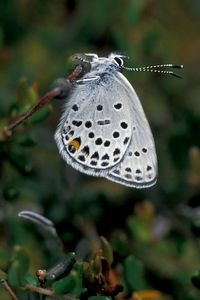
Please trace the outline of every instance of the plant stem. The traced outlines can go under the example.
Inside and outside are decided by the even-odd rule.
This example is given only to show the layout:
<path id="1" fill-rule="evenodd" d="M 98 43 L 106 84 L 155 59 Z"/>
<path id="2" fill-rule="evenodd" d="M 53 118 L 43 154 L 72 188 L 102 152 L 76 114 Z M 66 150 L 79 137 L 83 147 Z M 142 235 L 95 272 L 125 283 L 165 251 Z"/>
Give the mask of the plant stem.
<path id="1" fill-rule="evenodd" d="M 12 300 L 20 300 L 18 298 L 11 288 L 8 284 L 6 280 L 5 279 L 1 279 L 0 282 L 3 287 L 8 293 L 11 297 Z"/>

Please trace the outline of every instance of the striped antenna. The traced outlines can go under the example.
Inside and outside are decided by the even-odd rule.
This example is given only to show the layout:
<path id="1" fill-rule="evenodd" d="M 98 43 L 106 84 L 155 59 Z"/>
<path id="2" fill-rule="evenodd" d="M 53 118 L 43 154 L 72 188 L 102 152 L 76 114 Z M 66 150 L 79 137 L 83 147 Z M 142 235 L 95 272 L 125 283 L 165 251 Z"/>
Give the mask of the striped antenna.
<path id="1" fill-rule="evenodd" d="M 169 70 L 164 70 L 161 68 L 175 68 L 182 69 L 183 67 L 183 65 L 169 64 L 161 64 L 159 65 L 154 65 L 150 66 L 138 67 L 131 68 L 122 66 L 122 68 L 128 71 L 145 72 L 150 72 L 164 74 L 168 74 L 174 76 L 178 78 L 182 78 L 181 76 L 174 72 Z"/>

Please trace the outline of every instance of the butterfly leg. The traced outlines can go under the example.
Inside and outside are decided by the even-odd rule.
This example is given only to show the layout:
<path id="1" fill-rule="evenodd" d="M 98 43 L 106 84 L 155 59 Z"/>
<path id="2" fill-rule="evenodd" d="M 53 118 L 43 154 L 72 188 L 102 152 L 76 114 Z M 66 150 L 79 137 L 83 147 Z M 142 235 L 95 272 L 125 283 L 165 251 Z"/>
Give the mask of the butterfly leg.
<path id="1" fill-rule="evenodd" d="M 98 59 L 98 55 L 94 53 L 84 53 L 84 55 L 92 57 L 96 59 Z"/>
<path id="2" fill-rule="evenodd" d="M 81 79 L 76 81 L 77 84 L 83 84 L 87 82 L 96 81 L 94 80 L 100 79 L 100 76 L 92 76 L 94 77 L 84 78 L 86 79 Z"/>

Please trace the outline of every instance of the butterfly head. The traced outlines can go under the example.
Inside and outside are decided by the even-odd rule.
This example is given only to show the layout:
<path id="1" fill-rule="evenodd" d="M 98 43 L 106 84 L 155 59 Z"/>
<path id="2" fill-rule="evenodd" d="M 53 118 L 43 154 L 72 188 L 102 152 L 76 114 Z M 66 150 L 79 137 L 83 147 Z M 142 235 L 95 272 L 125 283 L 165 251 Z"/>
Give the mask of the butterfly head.
<path id="1" fill-rule="evenodd" d="M 120 67 L 120 68 L 124 65 L 124 61 L 127 57 L 127 55 L 122 54 L 112 53 L 107 57 L 100 57 L 96 54 L 92 53 L 86 53 L 82 54 L 77 54 L 73 56 L 76 60 L 78 62 L 79 60 L 79 63 L 84 62 L 90 63 L 91 67 L 97 64 L 103 65 L 102 64 L 108 65 L 112 65 L 116 67 Z"/>
<path id="2" fill-rule="evenodd" d="M 98 57 L 98 55 L 94 53 L 86 53 L 82 54 L 76 54 L 72 56 L 71 56 L 70 60 L 73 64 L 73 68 L 79 66 L 78 73 L 78 77 L 76 73 L 74 78 L 74 75 L 73 78 L 78 79 L 82 77 L 87 73 L 89 73 L 94 70 L 99 71 L 103 73 L 109 71 L 121 71 L 125 70 L 127 71 L 146 72 L 150 72 L 164 74 L 168 74 L 177 77 L 181 78 L 179 75 L 174 72 L 170 70 L 166 70 L 166 68 L 183 68 L 183 65 L 165 64 L 156 65 L 140 67 L 127 67 L 124 65 L 124 61 L 128 58 L 128 56 L 124 54 L 112 53 L 107 57 Z"/>

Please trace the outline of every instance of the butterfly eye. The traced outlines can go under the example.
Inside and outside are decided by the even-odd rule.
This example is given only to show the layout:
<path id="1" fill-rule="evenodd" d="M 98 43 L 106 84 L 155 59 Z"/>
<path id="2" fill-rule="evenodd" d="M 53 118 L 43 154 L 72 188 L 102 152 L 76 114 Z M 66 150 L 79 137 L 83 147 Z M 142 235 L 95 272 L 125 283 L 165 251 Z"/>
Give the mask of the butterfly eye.
<path id="1" fill-rule="evenodd" d="M 114 58 L 115 62 L 119 65 L 117 66 L 122 66 L 124 62 L 123 63 L 123 59 L 117 56 L 115 57 Z"/>

